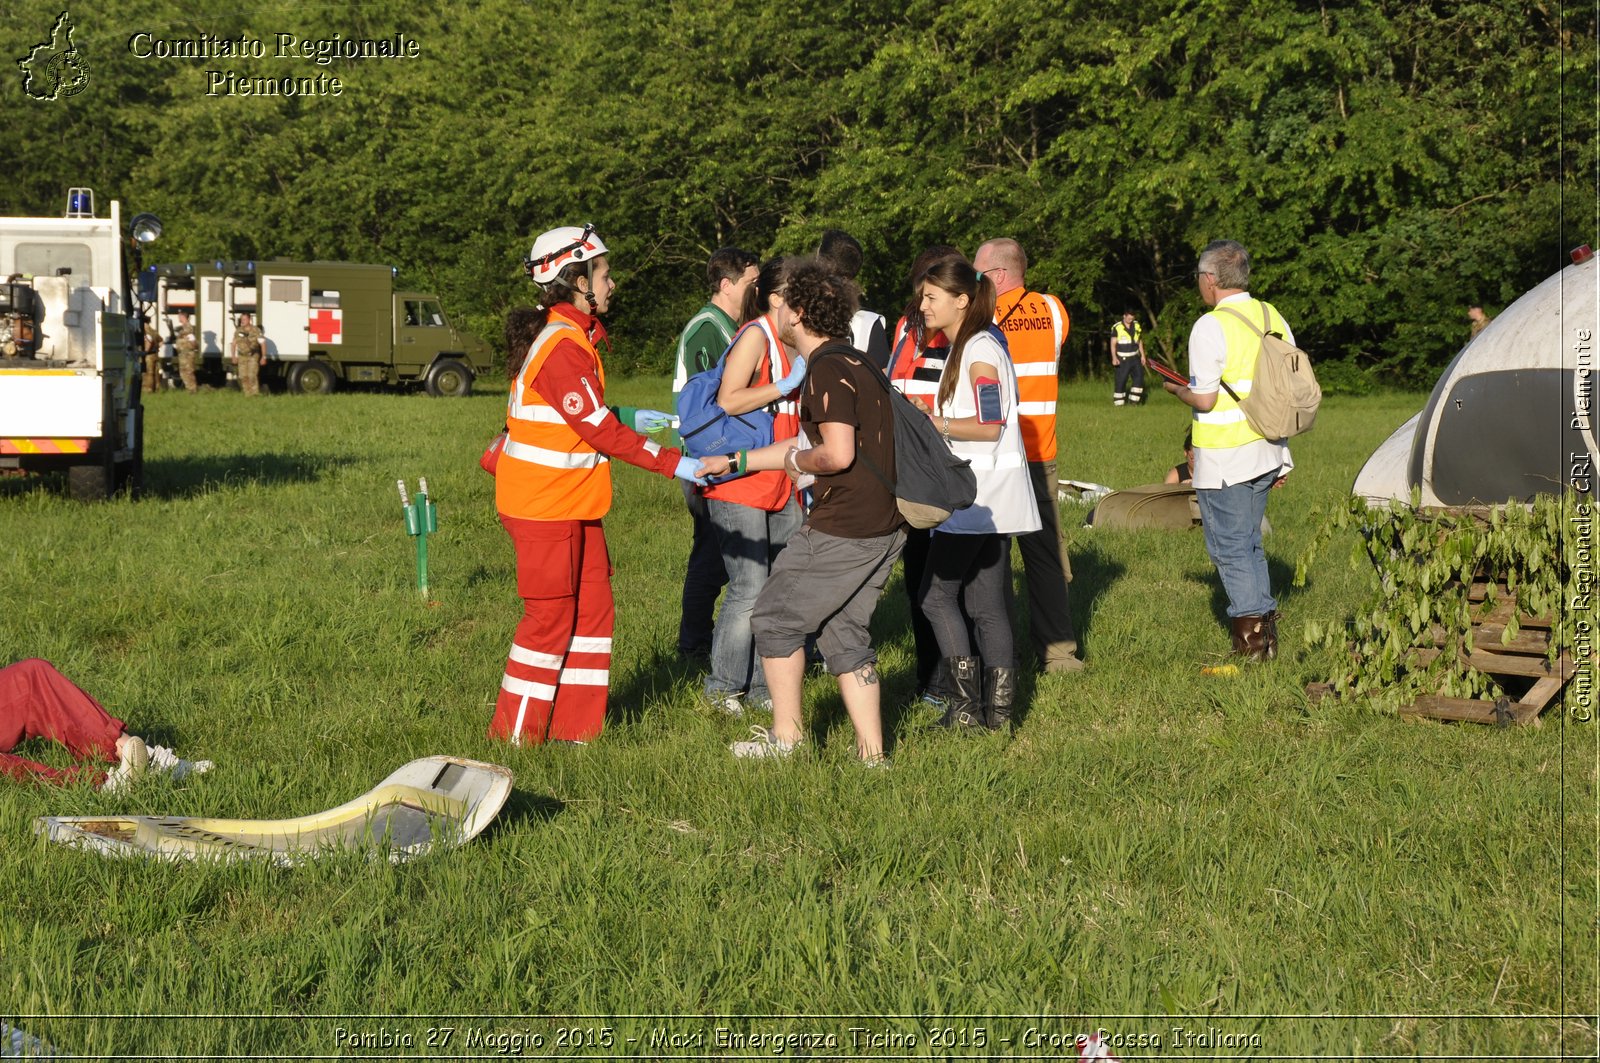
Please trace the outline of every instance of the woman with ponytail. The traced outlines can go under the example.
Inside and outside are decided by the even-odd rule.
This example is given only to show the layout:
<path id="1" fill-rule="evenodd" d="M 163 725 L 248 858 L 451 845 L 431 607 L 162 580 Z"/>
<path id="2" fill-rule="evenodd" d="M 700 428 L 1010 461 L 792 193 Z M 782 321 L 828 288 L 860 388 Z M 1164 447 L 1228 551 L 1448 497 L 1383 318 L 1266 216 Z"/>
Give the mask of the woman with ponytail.
<path id="1" fill-rule="evenodd" d="M 977 480 L 977 500 L 934 530 L 920 590 L 920 606 L 934 629 L 946 667 L 949 693 L 941 725 L 954 728 L 1011 729 L 1016 684 L 1014 642 L 1006 600 L 1011 535 L 1037 530 L 1041 525 L 1029 478 L 1019 424 L 1016 376 L 1002 334 L 993 325 L 996 294 L 993 284 L 963 257 L 938 259 L 925 270 L 920 287 L 920 307 L 927 332 L 942 331 L 951 343 L 929 414 L 955 454 L 970 461 Z M 969 631 L 976 633 L 976 654 Z"/>
<path id="2" fill-rule="evenodd" d="M 615 608 L 610 582 L 610 562 L 601 522 L 613 500 L 609 459 L 620 459 L 662 475 L 703 483 L 699 462 L 639 435 L 666 426 L 671 420 L 660 412 L 604 406 L 605 374 L 599 351 L 605 333 L 597 315 L 608 310 L 614 286 L 606 247 L 591 226 L 554 228 L 533 243 L 526 271 L 539 288 L 539 307 L 529 316 L 519 310 L 507 331 L 512 343 L 506 438 L 495 473 L 497 510 L 516 550 L 518 595 L 524 600 L 524 615 L 516 629 L 489 734 L 515 743 L 584 742 L 601 732 L 606 708 Z"/>

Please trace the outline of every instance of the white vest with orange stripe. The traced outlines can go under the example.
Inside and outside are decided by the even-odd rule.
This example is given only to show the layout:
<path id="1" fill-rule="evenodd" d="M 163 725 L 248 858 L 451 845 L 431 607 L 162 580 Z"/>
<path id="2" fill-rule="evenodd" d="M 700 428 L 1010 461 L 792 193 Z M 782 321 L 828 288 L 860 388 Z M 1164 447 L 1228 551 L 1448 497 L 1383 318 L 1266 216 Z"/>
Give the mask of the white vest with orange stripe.
<path id="1" fill-rule="evenodd" d="M 1059 393 L 1058 358 L 1069 331 L 1069 319 L 1063 304 L 1054 296 L 1018 288 L 998 296 L 996 308 L 996 322 L 1004 332 L 1018 380 L 1022 434 L 1029 462 L 1053 461 L 1057 455 L 1057 401 Z"/>
<path id="2" fill-rule="evenodd" d="M 603 389 L 605 373 L 598 353 L 581 328 L 553 314 L 537 338 L 511 389 L 507 409 L 508 436 L 496 474 L 496 503 L 500 515 L 531 520 L 560 521 L 601 519 L 609 510 L 613 494 L 607 457 L 585 442 L 564 420 L 560 411 L 545 401 L 531 386 L 546 359 L 562 339 L 574 342 L 592 357 Z M 593 405 L 604 415 L 599 396 L 594 396 Z"/>

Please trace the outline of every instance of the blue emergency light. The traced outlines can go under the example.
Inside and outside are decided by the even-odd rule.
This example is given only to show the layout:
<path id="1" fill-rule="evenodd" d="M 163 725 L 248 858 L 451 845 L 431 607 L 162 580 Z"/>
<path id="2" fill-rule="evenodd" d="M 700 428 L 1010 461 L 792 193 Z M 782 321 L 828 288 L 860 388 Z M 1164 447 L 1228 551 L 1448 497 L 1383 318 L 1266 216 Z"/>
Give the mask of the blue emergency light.
<path id="1" fill-rule="evenodd" d="M 69 199 L 66 217 L 70 219 L 94 217 L 93 194 L 92 189 L 85 187 L 74 187 L 69 189 Z"/>

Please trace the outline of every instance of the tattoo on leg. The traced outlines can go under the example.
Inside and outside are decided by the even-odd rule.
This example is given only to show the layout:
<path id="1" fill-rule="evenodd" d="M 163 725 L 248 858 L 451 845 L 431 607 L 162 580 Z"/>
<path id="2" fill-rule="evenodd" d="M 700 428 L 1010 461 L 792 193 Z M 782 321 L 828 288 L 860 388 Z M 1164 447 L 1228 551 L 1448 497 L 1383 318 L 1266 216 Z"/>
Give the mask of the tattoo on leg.
<path id="1" fill-rule="evenodd" d="M 878 675 L 874 665 L 868 664 L 854 670 L 853 674 L 857 680 L 858 684 L 864 686 L 876 685 L 878 682 Z"/>

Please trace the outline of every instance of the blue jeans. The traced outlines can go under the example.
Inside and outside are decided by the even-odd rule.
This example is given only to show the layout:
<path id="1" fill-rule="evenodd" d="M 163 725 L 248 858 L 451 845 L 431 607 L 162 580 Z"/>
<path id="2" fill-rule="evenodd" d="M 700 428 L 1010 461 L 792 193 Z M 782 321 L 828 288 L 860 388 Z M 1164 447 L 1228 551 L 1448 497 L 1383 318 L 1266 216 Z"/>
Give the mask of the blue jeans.
<path id="1" fill-rule="evenodd" d="M 1228 599 L 1228 617 L 1262 616 L 1276 609 L 1277 604 L 1271 593 L 1269 572 L 1262 542 L 1261 525 L 1266 510 L 1268 493 L 1280 473 L 1276 469 L 1251 480 L 1217 489 L 1196 489 L 1207 551 L 1216 566 Z"/>
<path id="2" fill-rule="evenodd" d="M 716 533 L 728 581 L 712 637 L 711 668 L 704 687 L 709 695 L 722 695 L 747 691 L 753 700 L 768 696 L 764 673 L 756 657 L 750 623 L 751 612 L 771 570 L 773 561 L 800 525 L 804 516 L 792 496 L 784 509 L 775 512 L 717 499 L 708 499 L 709 519 Z"/>

